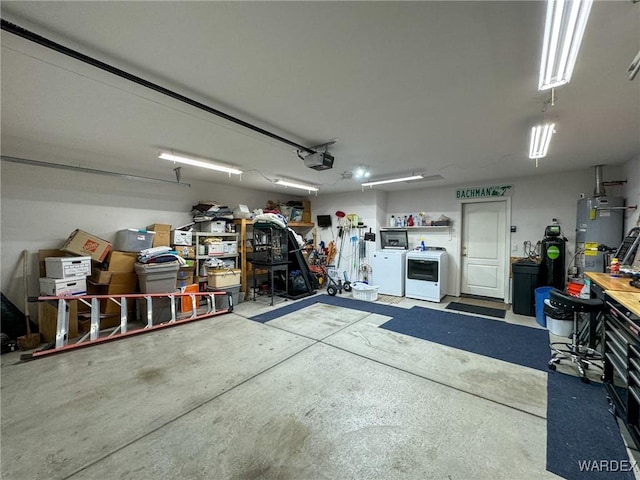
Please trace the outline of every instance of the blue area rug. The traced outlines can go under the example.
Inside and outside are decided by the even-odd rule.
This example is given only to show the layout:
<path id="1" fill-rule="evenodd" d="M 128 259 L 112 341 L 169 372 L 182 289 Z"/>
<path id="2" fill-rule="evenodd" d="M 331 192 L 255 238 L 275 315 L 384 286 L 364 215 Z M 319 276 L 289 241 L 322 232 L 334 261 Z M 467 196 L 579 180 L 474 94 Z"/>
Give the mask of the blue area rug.
<path id="1" fill-rule="evenodd" d="M 337 296 L 320 295 L 302 300 L 251 318 L 256 321 L 263 323 L 317 303 L 321 303 L 393 317 L 379 327 L 388 330 L 538 370 L 548 373 L 547 448 L 547 470 L 568 480 L 589 479 L 634 479 L 622 438 L 614 417 L 609 412 L 604 388 L 599 384 L 585 384 L 576 377 L 549 371 L 547 364 L 550 356 L 548 331 L 541 329 L 510 324 L 503 321 L 414 306 L 409 309 Z"/>
<path id="2" fill-rule="evenodd" d="M 546 371 L 549 358 L 549 336 L 546 330 L 511 324 L 502 321 L 420 307 L 414 307 L 410 309 L 399 309 L 392 319 L 379 326 L 385 329 L 485 356 L 536 369 Z"/>
<path id="3" fill-rule="evenodd" d="M 569 480 L 588 479 L 607 479 L 634 480 L 633 467 L 629 462 L 620 431 L 614 416 L 609 412 L 604 387 L 600 384 L 585 384 L 576 377 L 557 373 L 549 372 L 547 384 L 548 401 L 547 412 L 547 470 Z"/>

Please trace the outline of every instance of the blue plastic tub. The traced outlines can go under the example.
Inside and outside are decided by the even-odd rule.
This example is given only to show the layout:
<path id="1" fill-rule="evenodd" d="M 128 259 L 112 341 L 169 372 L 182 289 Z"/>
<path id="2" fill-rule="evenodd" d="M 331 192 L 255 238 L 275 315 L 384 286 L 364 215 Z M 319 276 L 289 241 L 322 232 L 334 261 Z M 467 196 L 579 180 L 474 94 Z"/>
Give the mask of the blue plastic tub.
<path id="1" fill-rule="evenodd" d="M 546 316 L 544 312 L 544 301 L 549 298 L 549 292 L 555 287 L 545 286 L 543 287 L 535 288 L 535 307 L 536 319 L 538 323 L 542 326 L 546 328 Z"/>

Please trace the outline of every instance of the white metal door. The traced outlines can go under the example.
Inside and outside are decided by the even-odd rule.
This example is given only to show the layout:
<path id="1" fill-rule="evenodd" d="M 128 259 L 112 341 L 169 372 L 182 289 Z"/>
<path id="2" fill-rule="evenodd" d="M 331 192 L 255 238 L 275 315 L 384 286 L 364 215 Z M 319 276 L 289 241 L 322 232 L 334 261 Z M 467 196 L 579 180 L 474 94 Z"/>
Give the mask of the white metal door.
<path id="1" fill-rule="evenodd" d="M 489 202 L 466 203 L 462 205 L 463 214 L 462 253 L 462 270 L 461 293 L 477 295 L 495 298 L 505 298 L 505 268 L 507 260 L 505 247 L 506 241 L 506 216 L 507 206 L 506 201 L 493 201 Z"/>

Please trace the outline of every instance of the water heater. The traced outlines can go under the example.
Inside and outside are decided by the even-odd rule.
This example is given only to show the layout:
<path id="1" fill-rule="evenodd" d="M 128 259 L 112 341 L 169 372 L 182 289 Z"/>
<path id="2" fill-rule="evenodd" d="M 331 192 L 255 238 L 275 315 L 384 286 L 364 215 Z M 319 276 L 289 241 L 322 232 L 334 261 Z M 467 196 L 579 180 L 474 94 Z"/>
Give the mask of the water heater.
<path id="1" fill-rule="evenodd" d="M 576 252 L 583 252 L 576 258 L 579 274 L 587 271 L 598 272 L 605 272 L 607 264 L 605 252 L 597 250 L 600 247 L 604 246 L 616 249 L 622 241 L 624 220 L 623 216 L 624 198 L 620 197 L 603 197 L 582 198 L 578 202 L 576 236 Z"/>

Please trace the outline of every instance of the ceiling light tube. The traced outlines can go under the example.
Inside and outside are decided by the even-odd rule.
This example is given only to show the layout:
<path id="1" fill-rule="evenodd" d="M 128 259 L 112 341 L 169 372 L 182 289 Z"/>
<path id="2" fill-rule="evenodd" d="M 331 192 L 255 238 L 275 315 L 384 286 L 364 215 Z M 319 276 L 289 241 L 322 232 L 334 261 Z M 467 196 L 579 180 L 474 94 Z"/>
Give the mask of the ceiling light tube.
<path id="1" fill-rule="evenodd" d="M 539 77 L 539 90 L 545 90 L 563 85 L 570 81 L 575 64 L 593 0 L 548 0 Z"/>
<path id="2" fill-rule="evenodd" d="M 319 189 L 315 187 L 308 185 L 292 182 L 284 180 L 278 180 L 277 179 L 276 184 L 299 189 L 306 190 L 312 192 L 317 192 Z"/>
<path id="3" fill-rule="evenodd" d="M 176 162 L 199 167 L 223 172 L 231 174 L 242 174 L 242 171 L 232 167 L 213 163 L 207 160 L 188 157 L 167 152 L 161 152 L 158 158 Z"/>
<path id="4" fill-rule="evenodd" d="M 403 182 L 407 182 L 407 181 L 423 179 L 425 177 L 422 175 L 413 175 L 415 176 L 404 177 L 392 179 L 382 180 L 363 183 L 361 184 L 363 187 L 379 185 L 392 183 Z"/>
<path id="5" fill-rule="evenodd" d="M 539 125 L 532 128 L 531 134 L 529 158 L 534 159 L 544 158 L 547 154 L 551 138 L 555 131 L 555 124 L 547 124 L 543 125 Z"/>

